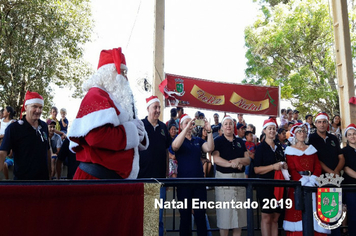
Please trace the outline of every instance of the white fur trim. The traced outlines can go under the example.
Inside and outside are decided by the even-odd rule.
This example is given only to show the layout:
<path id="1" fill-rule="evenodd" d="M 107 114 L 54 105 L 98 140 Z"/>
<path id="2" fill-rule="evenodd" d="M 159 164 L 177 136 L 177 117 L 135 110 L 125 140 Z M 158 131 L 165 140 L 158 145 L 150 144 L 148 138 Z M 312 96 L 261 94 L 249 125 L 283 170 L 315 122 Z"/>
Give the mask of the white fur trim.
<path id="1" fill-rule="evenodd" d="M 230 119 L 232 122 L 233 120 L 233 118 L 228 116 L 226 117 L 224 117 L 221 123 L 222 124 L 223 124 L 225 120 Z"/>
<path id="2" fill-rule="evenodd" d="M 309 145 L 309 146 L 306 150 L 302 151 L 291 146 L 289 146 L 285 149 L 285 153 L 286 155 L 290 155 L 301 156 L 305 154 L 306 155 L 311 155 L 317 152 L 317 151 L 313 145 Z"/>
<path id="3" fill-rule="evenodd" d="M 147 101 L 147 106 L 145 107 L 148 107 L 152 104 L 156 102 L 158 102 L 160 105 L 160 100 L 157 98 L 153 98 L 155 99 L 151 99 L 148 103 Z"/>
<path id="4" fill-rule="evenodd" d="M 189 118 L 190 119 L 192 118 L 188 115 L 187 115 L 185 116 L 184 117 L 180 119 L 180 123 L 181 125 L 184 120 Z"/>
<path id="5" fill-rule="evenodd" d="M 110 107 L 110 108 L 93 112 L 86 115 L 80 118 L 76 118 L 72 123 L 70 131 L 68 135 L 68 137 L 83 137 L 87 135 L 91 130 L 97 128 L 106 124 L 113 124 L 111 125 L 116 126 L 120 125 L 120 122 L 117 115 L 116 110 L 112 107 Z"/>
<path id="6" fill-rule="evenodd" d="M 71 128 L 68 133 L 68 139 L 69 137 L 70 143 L 70 150 L 74 150 L 72 149 L 80 144 L 78 144 L 70 140 L 71 137 L 75 137 L 77 138 L 86 136 L 91 130 L 97 128 L 106 124 L 112 124 L 115 126 L 121 125 L 119 120 L 115 109 L 111 107 L 111 108 L 106 109 L 93 112 L 86 115 L 80 118 L 76 118 L 72 123 Z"/>
<path id="7" fill-rule="evenodd" d="M 284 230 L 293 232 L 296 231 L 302 231 L 303 229 L 302 224 L 301 222 L 303 221 L 292 222 L 284 220 L 283 222 L 283 226 Z M 329 234 L 332 232 L 320 226 L 314 218 L 313 216 L 313 221 L 314 231 L 318 232 L 320 233 Z M 313 212 L 317 211 L 316 210 L 316 197 L 315 193 L 312 193 L 313 207 Z"/>
<path id="8" fill-rule="evenodd" d="M 285 220 L 283 222 L 283 229 L 286 231 L 294 232 L 297 231 L 303 231 L 302 222 L 302 220 L 295 222 L 293 222 Z"/>
<path id="9" fill-rule="evenodd" d="M 139 139 L 138 132 L 136 125 L 132 122 L 128 121 L 130 122 L 127 122 L 123 123 L 124 129 L 125 129 L 126 137 L 127 140 L 125 150 L 128 150 L 133 148 L 138 147 L 139 143 Z"/>
<path id="10" fill-rule="evenodd" d="M 44 103 L 44 100 L 39 98 L 32 98 L 34 99 L 29 99 L 25 101 L 25 105 L 28 105 L 37 103 L 42 105 L 43 107 Z"/>
<path id="11" fill-rule="evenodd" d="M 315 119 L 315 121 L 322 119 L 328 120 L 328 117 L 325 115 L 318 115 Z"/>
<path id="12" fill-rule="evenodd" d="M 136 146 L 134 149 L 134 157 L 132 165 L 132 169 L 128 177 L 126 178 L 129 179 L 137 179 L 137 178 L 139 171 L 140 167 L 139 169 L 139 154 L 138 149 Z"/>
<path id="13" fill-rule="evenodd" d="M 139 151 L 143 151 L 147 149 L 149 145 L 149 140 L 147 132 L 145 130 L 144 136 L 144 140 L 146 140 L 146 145 L 144 145 L 141 143 L 139 143 L 138 147 Z"/>
<path id="14" fill-rule="evenodd" d="M 276 126 L 276 123 L 272 122 L 268 122 L 270 123 L 266 123 L 263 127 L 263 129 L 264 129 L 269 126 L 272 125 Z"/>
<path id="15" fill-rule="evenodd" d="M 344 134 L 346 138 L 347 132 L 347 131 L 351 129 L 356 130 L 354 127 L 349 127 L 345 130 Z"/>

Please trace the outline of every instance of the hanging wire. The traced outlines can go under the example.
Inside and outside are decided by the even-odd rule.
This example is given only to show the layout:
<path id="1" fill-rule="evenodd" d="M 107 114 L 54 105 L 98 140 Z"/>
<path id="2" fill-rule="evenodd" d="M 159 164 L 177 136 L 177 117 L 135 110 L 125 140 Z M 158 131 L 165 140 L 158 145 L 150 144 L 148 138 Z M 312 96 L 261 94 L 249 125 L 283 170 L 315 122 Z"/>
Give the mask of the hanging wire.
<path id="1" fill-rule="evenodd" d="M 134 22 L 132 27 L 131 30 L 128 40 L 126 47 L 126 49 L 127 49 L 130 43 L 132 34 L 135 27 L 136 23 L 139 13 L 141 5 L 142 0 L 140 0 L 140 1 L 136 14 Z"/>

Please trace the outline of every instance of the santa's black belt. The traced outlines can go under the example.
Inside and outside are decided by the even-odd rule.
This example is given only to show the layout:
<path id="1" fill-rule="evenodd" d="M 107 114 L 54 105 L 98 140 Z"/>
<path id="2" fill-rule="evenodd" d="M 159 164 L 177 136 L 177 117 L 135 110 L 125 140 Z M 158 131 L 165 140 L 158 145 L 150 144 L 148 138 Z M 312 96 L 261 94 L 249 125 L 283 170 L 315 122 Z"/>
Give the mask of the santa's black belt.
<path id="1" fill-rule="evenodd" d="M 114 171 L 106 168 L 106 167 L 103 166 L 98 164 L 85 162 L 80 162 L 79 167 L 81 170 L 97 178 L 102 179 L 122 179 L 122 177 Z"/>
<path id="2" fill-rule="evenodd" d="M 311 176 L 312 174 L 312 172 L 310 171 L 299 171 L 298 173 L 301 175 Z"/>

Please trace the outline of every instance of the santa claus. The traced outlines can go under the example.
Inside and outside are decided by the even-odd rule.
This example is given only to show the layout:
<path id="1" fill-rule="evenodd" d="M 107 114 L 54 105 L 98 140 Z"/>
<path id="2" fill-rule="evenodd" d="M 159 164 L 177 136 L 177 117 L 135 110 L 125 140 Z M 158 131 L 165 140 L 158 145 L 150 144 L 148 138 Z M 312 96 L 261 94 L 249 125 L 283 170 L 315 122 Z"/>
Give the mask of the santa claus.
<path id="1" fill-rule="evenodd" d="M 142 121 L 136 118 L 137 111 L 135 107 L 133 95 L 126 75 L 127 69 L 124 55 L 121 51 L 121 47 L 110 50 L 103 50 L 100 55 L 98 70 L 89 80 L 84 83 L 83 88 L 87 92 L 81 104 L 76 118 L 73 122 L 70 130 L 68 136 L 70 140 L 70 149 L 76 153 L 76 158 L 80 163 L 73 179 L 115 179 L 136 178 L 139 171 L 139 160 L 138 149 L 145 150 L 148 146 L 148 138 Z"/>

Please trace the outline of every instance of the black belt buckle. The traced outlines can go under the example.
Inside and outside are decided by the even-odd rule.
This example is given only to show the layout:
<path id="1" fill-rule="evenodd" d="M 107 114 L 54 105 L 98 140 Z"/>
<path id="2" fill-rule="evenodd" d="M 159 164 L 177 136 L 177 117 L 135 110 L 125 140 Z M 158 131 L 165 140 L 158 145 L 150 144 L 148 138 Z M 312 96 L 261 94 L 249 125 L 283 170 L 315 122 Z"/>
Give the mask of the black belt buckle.
<path id="1" fill-rule="evenodd" d="M 312 175 L 311 171 L 307 170 L 309 171 L 300 171 L 299 174 L 302 175 L 311 176 Z"/>

